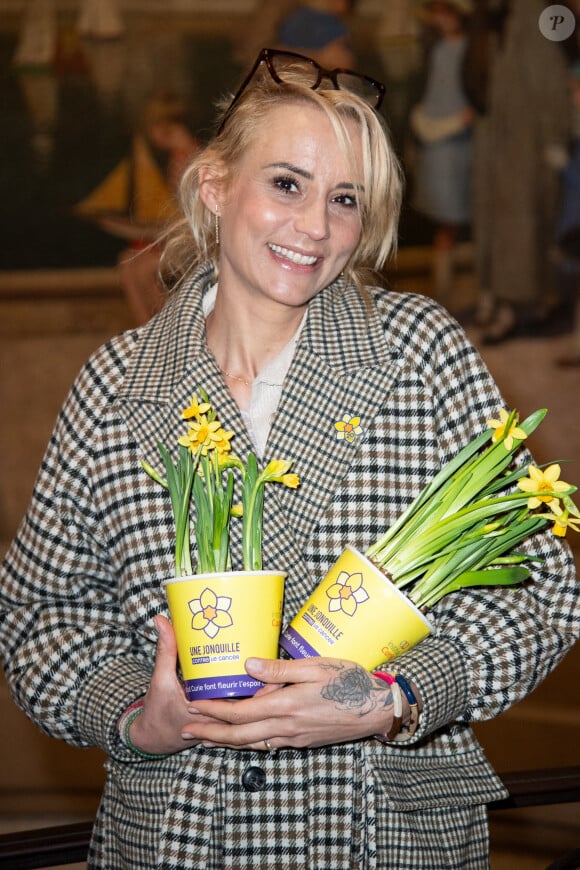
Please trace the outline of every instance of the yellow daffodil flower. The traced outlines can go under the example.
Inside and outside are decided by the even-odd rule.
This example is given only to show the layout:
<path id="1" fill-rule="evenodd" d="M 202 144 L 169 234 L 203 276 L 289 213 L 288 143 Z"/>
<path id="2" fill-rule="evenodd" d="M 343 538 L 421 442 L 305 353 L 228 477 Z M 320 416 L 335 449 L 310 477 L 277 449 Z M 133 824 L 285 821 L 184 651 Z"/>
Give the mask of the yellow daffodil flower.
<path id="1" fill-rule="evenodd" d="M 552 534 L 564 538 L 569 527 L 574 531 L 580 532 L 580 517 L 571 517 L 568 509 L 562 510 L 557 502 L 552 506 L 552 512 L 540 515 L 547 519 L 552 520 L 554 524 L 552 530 Z"/>
<path id="2" fill-rule="evenodd" d="M 216 420 L 210 422 L 204 414 L 197 421 L 193 421 L 190 425 L 187 436 L 183 436 L 185 441 L 180 438 L 178 442 L 190 447 L 191 451 L 197 453 L 199 449 L 204 457 L 210 449 L 215 449 L 218 442 L 222 441 L 222 437 L 219 433 L 222 425 Z"/>
<path id="3" fill-rule="evenodd" d="M 229 430 L 227 431 L 222 428 L 219 428 L 216 433 L 215 447 L 219 455 L 231 452 L 231 446 L 230 441 L 234 434 L 233 430 Z"/>
<path id="4" fill-rule="evenodd" d="M 491 419 L 487 421 L 487 425 L 491 428 L 495 430 L 492 437 L 493 442 L 503 441 L 507 450 L 511 450 L 515 438 L 522 440 L 527 438 L 526 432 L 521 428 L 517 426 L 518 418 L 516 414 L 507 432 L 506 428 L 510 414 L 504 409 L 499 409 L 500 419 Z"/>
<path id="5" fill-rule="evenodd" d="M 211 406 L 209 402 L 198 402 L 197 398 L 194 394 L 191 398 L 191 402 L 189 406 L 183 410 L 182 415 L 183 419 L 190 419 L 199 417 L 202 415 L 207 413 Z"/>
<path id="6" fill-rule="evenodd" d="M 297 488 L 300 482 L 298 474 L 292 473 L 288 473 L 293 462 L 286 460 L 276 459 L 269 462 L 259 478 L 263 482 L 281 483 L 290 488 Z"/>
<path id="7" fill-rule="evenodd" d="M 288 472 L 291 466 L 291 462 L 279 459 L 276 459 L 269 461 L 263 473 L 264 480 L 274 480 L 279 479 Z"/>
<path id="8" fill-rule="evenodd" d="M 353 443 L 358 436 L 362 435 L 363 430 L 360 417 L 346 414 L 342 419 L 334 423 L 337 434 L 337 440 L 344 440 L 348 443 Z"/>
<path id="9" fill-rule="evenodd" d="M 286 487 L 290 488 L 295 489 L 299 486 L 300 480 L 299 476 L 294 473 L 289 473 L 282 476 L 281 481 Z"/>
<path id="10" fill-rule="evenodd" d="M 572 489 L 569 483 L 559 480 L 561 470 L 559 464 L 553 464 L 542 470 L 532 465 L 528 467 L 529 477 L 519 479 L 517 485 L 524 492 L 535 493 L 528 500 L 527 505 L 530 510 L 537 508 L 543 503 L 547 503 L 552 509 L 560 503 L 554 492 L 564 493 Z M 546 491 L 546 495 L 537 494 Z"/>

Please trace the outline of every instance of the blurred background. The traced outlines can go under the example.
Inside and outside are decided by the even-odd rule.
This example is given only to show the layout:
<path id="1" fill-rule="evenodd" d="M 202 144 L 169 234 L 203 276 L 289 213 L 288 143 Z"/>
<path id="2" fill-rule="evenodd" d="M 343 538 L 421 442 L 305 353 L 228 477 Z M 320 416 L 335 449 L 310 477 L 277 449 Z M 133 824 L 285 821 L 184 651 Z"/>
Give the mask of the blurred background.
<path id="1" fill-rule="evenodd" d="M 172 213 L 177 176 L 189 157 L 211 134 L 216 101 L 230 91 L 262 45 L 283 45 L 314 56 L 328 47 L 301 43 L 295 33 L 279 28 L 296 3 L 237 0 L 3 0 L 0 9 L 0 511 L 0 553 L 5 550 L 25 509 L 54 419 L 76 373 L 91 351 L 113 334 L 143 321 L 155 307 L 152 265 L 135 257 Z M 576 3 L 567 2 L 573 27 L 566 38 L 555 40 L 542 34 L 538 18 L 549 4 L 535 0 L 429 3 L 418 0 L 362 0 L 314 5 L 337 17 L 336 46 L 354 67 L 386 83 L 383 110 L 408 180 L 397 255 L 384 276 L 395 289 L 435 296 L 462 322 L 511 404 L 523 415 L 545 405 L 551 411 L 531 446 L 539 462 L 554 458 L 576 460 L 567 477 L 580 485 L 578 271 L 579 190 L 569 186 L 580 129 L 577 119 L 578 36 Z M 75 749 L 44 736 L 14 707 L 0 678 L 0 708 L 4 734 L 0 751 L 0 832 L 93 817 L 104 776 L 100 751 Z M 495 721 L 477 726 L 477 734 L 498 772 L 580 764 L 580 654 L 577 647 L 534 694 Z M 580 815 L 577 804 L 494 814 L 492 867 L 543 868 L 565 849 L 580 847 Z M 463 126 L 451 133 L 468 149 L 461 191 L 466 211 L 449 216 L 449 191 L 458 187 L 458 171 L 444 177 L 444 209 L 426 204 L 428 146 L 437 140 L 436 125 L 420 123 L 431 110 L 431 121 L 461 116 Z M 454 66 L 437 67 L 438 48 L 445 47 L 451 18 L 463 52 Z M 513 290 L 523 275 L 526 292 Z M 578 565 L 580 547 L 572 537 Z"/>

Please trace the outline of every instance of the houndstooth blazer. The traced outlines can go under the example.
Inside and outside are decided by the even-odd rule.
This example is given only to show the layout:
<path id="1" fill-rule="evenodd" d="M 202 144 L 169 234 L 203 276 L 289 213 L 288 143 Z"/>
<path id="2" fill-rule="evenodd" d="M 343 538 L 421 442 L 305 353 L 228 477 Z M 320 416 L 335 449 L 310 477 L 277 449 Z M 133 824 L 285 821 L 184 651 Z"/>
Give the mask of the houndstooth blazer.
<path id="1" fill-rule="evenodd" d="M 107 780 L 91 846 L 91 866 L 103 868 L 305 868 L 309 869 L 487 867 L 486 802 L 502 796 L 503 789 L 472 734 L 468 722 L 494 716 L 531 691 L 562 658 L 580 632 L 579 594 L 569 550 L 549 534 L 537 535 L 532 548 L 546 560 L 533 568 L 534 581 L 518 589 L 470 590 L 450 596 L 432 611 L 434 634 L 399 659 L 399 669 L 417 684 L 425 703 L 419 731 L 408 744 L 383 745 L 372 739 L 313 750 L 282 750 L 274 759 L 257 753 L 192 748 L 160 761 L 137 758 L 117 739 L 116 721 L 124 709 L 147 689 L 155 654 L 154 614 L 167 611 L 161 582 L 172 574 L 172 520 L 168 496 L 139 468 L 142 457 L 156 464 L 158 440 L 173 445 L 181 431 L 180 412 L 201 385 L 207 390 L 224 423 L 235 430 L 235 451 L 241 455 L 252 449 L 238 409 L 206 347 L 201 300 L 213 277 L 206 266 L 144 327 L 117 337 L 97 351 L 81 371 L 63 407 L 42 464 L 30 508 L 4 561 L 0 591 L 0 639 L 7 678 L 17 703 L 45 732 L 79 746 L 98 745 L 108 753 Z M 270 433 L 265 457 L 293 458 L 302 483 L 297 491 L 276 488 L 267 492 L 264 521 L 265 564 L 288 571 L 284 613 L 289 620 L 347 543 L 365 549 L 396 517 L 445 460 L 504 406 L 490 375 L 454 319 L 428 299 L 369 288 L 367 298 L 340 281 L 313 299 Z M 337 440 L 334 424 L 346 414 L 360 416 L 364 434 L 352 443 Z M 265 770 L 265 784 L 259 792 L 245 789 L 243 775 L 251 764 Z"/>

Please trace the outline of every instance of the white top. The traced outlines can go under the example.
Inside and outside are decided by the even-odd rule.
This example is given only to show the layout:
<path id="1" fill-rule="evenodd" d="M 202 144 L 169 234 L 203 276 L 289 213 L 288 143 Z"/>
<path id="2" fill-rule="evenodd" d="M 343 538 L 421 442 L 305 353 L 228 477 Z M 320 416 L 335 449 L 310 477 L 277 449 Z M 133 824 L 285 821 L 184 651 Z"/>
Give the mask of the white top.
<path id="1" fill-rule="evenodd" d="M 280 400 L 283 382 L 292 362 L 299 336 L 305 320 L 306 313 L 293 337 L 281 351 L 259 372 L 252 384 L 250 401 L 247 409 L 240 409 L 242 417 L 258 456 L 263 458 L 272 420 Z M 206 318 L 213 309 L 217 293 L 217 282 L 208 290 L 203 299 L 203 311 Z"/>

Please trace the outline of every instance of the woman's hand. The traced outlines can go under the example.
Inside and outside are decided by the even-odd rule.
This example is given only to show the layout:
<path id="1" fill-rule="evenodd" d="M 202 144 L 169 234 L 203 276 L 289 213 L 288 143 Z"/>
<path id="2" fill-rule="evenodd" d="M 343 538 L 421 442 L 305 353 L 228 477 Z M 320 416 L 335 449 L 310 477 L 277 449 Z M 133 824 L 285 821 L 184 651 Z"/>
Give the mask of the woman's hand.
<path id="1" fill-rule="evenodd" d="M 193 717 L 182 730 L 184 740 L 202 742 L 204 746 L 260 750 L 285 747 L 316 747 L 349 741 L 389 731 L 393 717 L 393 700 L 390 687 L 354 662 L 319 657 L 293 661 L 248 658 L 246 665 L 247 674 L 267 684 L 254 697 L 237 701 L 225 700 L 196 701 L 188 707 Z"/>
<path id="2" fill-rule="evenodd" d="M 181 735 L 183 728 L 199 717 L 188 712 L 188 702 L 176 672 L 177 650 L 173 628 L 166 618 L 159 615 L 154 619 L 158 634 L 156 661 L 150 685 L 144 700 L 143 711 L 132 723 L 129 732 L 131 741 L 135 747 L 145 752 L 155 754 L 170 754 L 191 746 L 191 741 L 185 743 Z"/>

